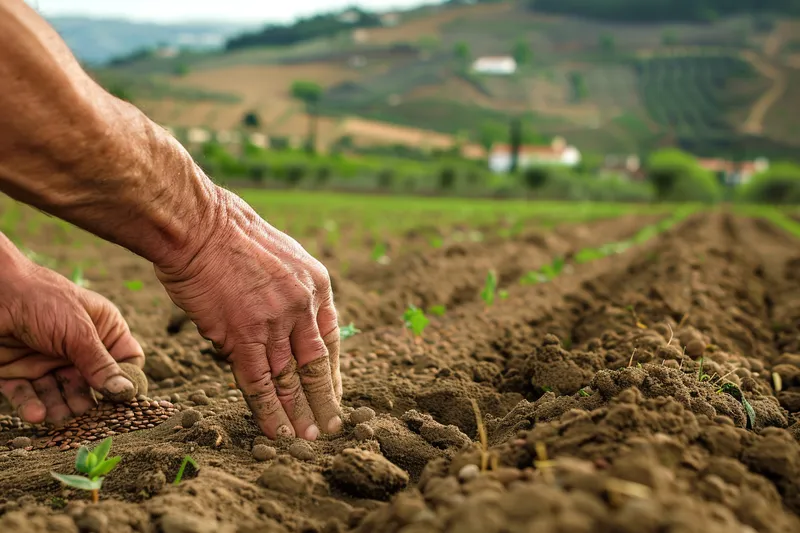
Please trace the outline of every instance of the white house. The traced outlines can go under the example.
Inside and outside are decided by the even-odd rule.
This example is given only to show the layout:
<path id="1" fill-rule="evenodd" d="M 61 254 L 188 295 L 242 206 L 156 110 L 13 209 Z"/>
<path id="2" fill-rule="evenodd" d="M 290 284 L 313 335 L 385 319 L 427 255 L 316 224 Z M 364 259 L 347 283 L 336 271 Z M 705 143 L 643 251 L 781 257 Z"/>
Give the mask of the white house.
<path id="1" fill-rule="evenodd" d="M 518 168 L 522 169 L 534 166 L 560 166 L 573 167 L 582 161 L 580 151 L 575 147 L 567 144 L 563 138 L 556 137 L 550 145 L 539 146 L 531 145 L 524 145 L 520 147 L 518 159 Z M 512 151 L 510 145 L 494 145 L 491 150 L 488 157 L 488 165 L 491 171 L 498 173 L 506 172 L 510 169 L 512 160 Z"/>
<path id="2" fill-rule="evenodd" d="M 515 73 L 517 69 L 517 64 L 514 58 L 510 56 L 488 56 L 478 58 L 472 63 L 472 71 L 482 74 L 495 75 L 511 75 Z"/>

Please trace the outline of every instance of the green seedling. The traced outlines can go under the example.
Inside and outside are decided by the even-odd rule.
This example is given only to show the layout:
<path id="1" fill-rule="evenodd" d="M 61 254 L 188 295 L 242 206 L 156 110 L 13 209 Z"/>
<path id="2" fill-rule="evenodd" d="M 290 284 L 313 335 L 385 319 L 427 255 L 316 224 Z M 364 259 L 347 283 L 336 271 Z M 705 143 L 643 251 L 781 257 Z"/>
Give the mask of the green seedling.
<path id="1" fill-rule="evenodd" d="M 440 248 L 443 246 L 444 242 L 443 238 L 436 236 L 437 237 L 432 237 L 429 242 L 432 247 L 435 248 Z"/>
<path id="2" fill-rule="evenodd" d="M 420 337 L 430 321 L 425 314 L 423 310 L 413 305 L 409 305 L 409 306 L 403 315 L 403 320 L 406 327 L 412 332 L 415 337 Z"/>
<path id="3" fill-rule="evenodd" d="M 544 277 L 539 272 L 535 271 L 528 271 L 524 276 L 520 278 L 519 283 L 522 285 L 534 285 L 546 281 Z"/>
<path id="4" fill-rule="evenodd" d="M 582 388 L 579 391 L 579 395 L 582 397 L 587 397 L 591 396 L 589 392 Z"/>
<path id="5" fill-rule="evenodd" d="M 133 292 L 137 292 L 142 290 L 144 286 L 143 282 L 140 280 L 130 280 L 124 282 L 126 288 Z"/>
<path id="6" fill-rule="evenodd" d="M 490 270 L 487 275 L 484 287 L 480 294 L 481 297 L 487 307 L 493 306 L 497 292 L 497 278 L 496 273 L 492 270 Z"/>
<path id="7" fill-rule="evenodd" d="M 506 290 L 502 290 L 498 291 L 498 297 L 502 300 L 506 300 L 509 296 L 509 292 Z"/>
<path id="8" fill-rule="evenodd" d="M 711 379 L 709 375 L 705 373 L 704 374 L 703 368 L 704 358 L 701 357 L 699 360 L 699 367 L 697 376 L 697 380 L 700 382 L 708 381 Z"/>
<path id="9" fill-rule="evenodd" d="M 382 242 L 378 242 L 375 246 L 372 251 L 371 256 L 372 261 L 378 262 L 387 255 L 387 248 L 386 244 Z"/>
<path id="10" fill-rule="evenodd" d="M 545 265 L 540 269 L 540 273 L 544 276 L 546 280 L 550 281 L 554 279 L 562 272 L 565 265 L 565 260 L 562 258 L 557 258 L 549 265 Z"/>
<path id="11" fill-rule="evenodd" d="M 191 464 L 196 470 L 199 470 L 199 466 L 194 459 L 187 455 L 183 460 L 176 476 L 173 482 L 173 485 L 178 486 L 180 483 L 184 474 L 187 464 Z"/>
<path id="12" fill-rule="evenodd" d="M 76 285 L 80 287 L 87 287 L 88 284 L 83 275 L 83 270 L 81 266 L 76 266 L 73 270 L 70 278 L 72 282 Z"/>
<path id="13" fill-rule="evenodd" d="M 362 332 L 355 327 L 353 323 L 349 324 L 344 326 L 340 326 L 340 340 L 344 341 L 345 340 L 350 338 Z"/>
<path id="14" fill-rule="evenodd" d="M 82 445 L 78 450 L 75 462 L 75 469 L 86 476 L 60 474 L 55 472 L 51 472 L 52 477 L 73 488 L 90 491 L 94 503 L 99 502 L 99 493 L 104 477 L 114 469 L 121 459 L 120 455 L 107 459 L 112 443 L 112 438 L 108 437 L 92 450 Z"/>
<path id="15" fill-rule="evenodd" d="M 716 391 L 719 393 L 726 393 L 732 396 L 742 404 L 746 413 L 747 423 L 747 429 L 753 429 L 756 417 L 755 412 L 748 400 L 744 396 L 740 388 L 736 385 L 732 383 L 725 383 Z"/>
<path id="16" fill-rule="evenodd" d="M 432 315 L 441 317 L 445 315 L 446 311 L 446 306 L 444 305 L 435 305 L 428 308 L 428 312 Z"/>

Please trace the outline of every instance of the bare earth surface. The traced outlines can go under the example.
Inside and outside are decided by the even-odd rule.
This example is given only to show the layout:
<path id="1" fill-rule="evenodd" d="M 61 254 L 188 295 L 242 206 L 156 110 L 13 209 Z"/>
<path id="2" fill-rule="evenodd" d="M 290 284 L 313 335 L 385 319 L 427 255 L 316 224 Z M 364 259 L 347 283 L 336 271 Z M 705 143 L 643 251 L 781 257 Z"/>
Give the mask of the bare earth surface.
<path id="1" fill-rule="evenodd" d="M 6 405 L 0 413 L 0 501 L 0 531 L 60 532 L 245 533 L 254 532 L 667 533 L 800 532 L 800 248 L 798 241 L 765 222 L 716 213 L 694 215 L 666 233 L 623 254 L 585 264 L 571 264 L 554 282 L 523 287 L 516 282 L 525 272 L 587 247 L 627 238 L 656 217 L 629 217 L 481 242 L 455 243 L 418 253 L 413 246 L 384 266 L 330 253 L 328 259 L 343 323 L 354 321 L 364 332 L 343 345 L 346 427 L 340 435 L 313 442 L 269 441 L 260 434 L 228 371 L 189 324 L 173 336 L 166 332 L 171 310 L 146 263 L 117 248 L 59 249 L 58 254 L 101 258 L 107 272 L 87 275 L 92 287 L 117 303 L 148 354 L 149 393 L 134 404 L 118 408 L 100 405 L 96 413 L 67 429 L 19 427 Z M 96 441 L 110 431 L 115 435 L 112 455 L 123 455 L 120 465 L 106 478 L 99 504 L 91 504 L 85 493 L 64 489 L 48 472 L 73 473 L 74 444 Z M 447 315 L 434 319 L 418 344 L 401 327 L 399 318 L 408 302 L 421 299 L 424 305 L 448 305 Z M 510 296 L 486 310 L 478 295 L 488 268 L 494 267 Z M 200 465 L 199 471 L 190 467 L 179 487 L 171 484 L 183 457 L 189 453 Z M 756 416 L 748 418 L 743 402 L 721 390 L 724 383 L 737 384 Z M 482 415 L 488 450 L 482 451 L 473 400 Z M 141 292 L 124 290 L 123 281 L 136 277 L 145 283 Z M 45 231 L 41 242 L 53 242 Z"/>

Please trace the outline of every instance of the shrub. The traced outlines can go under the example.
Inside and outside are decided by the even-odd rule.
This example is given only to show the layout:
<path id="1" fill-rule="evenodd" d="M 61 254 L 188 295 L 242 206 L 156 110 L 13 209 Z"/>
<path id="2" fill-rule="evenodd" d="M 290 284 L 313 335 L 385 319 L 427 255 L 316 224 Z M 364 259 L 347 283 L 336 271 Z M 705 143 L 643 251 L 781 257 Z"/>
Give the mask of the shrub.
<path id="1" fill-rule="evenodd" d="M 792 163 L 780 163 L 773 166 L 768 170 L 753 177 L 750 183 L 743 186 L 740 193 L 740 198 L 746 202 L 777 204 L 793 204 L 800 203 L 800 166 Z"/>
<path id="2" fill-rule="evenodd" d="M 696 201 L 708 203 L 719 201 L 722 196 L 722 188 L 714 174 L 700 167 L 695 158 L 688 154 L 676 149 L 666 149 L 652 154 L 647 163 L 647 170 L 648 178 L 655 190 L 656 200 L 661 201 L 681 202 L 686 201 Z"/>
<path id="3" fill-rule="evenodd" d="M 305 165 L 295 163 L 287 165 L 286 169 L 285 178 L 288 184 L 292 186 L 296 186 L 304 179 L 307 174 L 308 169 Z"/>
<path id="4" fill-rule="evenodd" d="M 439 189 L 446 191 L 453 189 L 456 181 L 456 172 L 454 168 L 448 166 L 440 169 L 439 176 Z"/>
<path id="5" fill-rule="evenodd" d="M 378 175 L 378 187 L 382 189 L 391 189 L 395 177 L 392 169 L 387 168 L 380 171 Z"/>
<path id="6" fill-rule="evenodd" d="M 523 172 L 523 181 L 526 187 L 533 190 L 541 188 L 548 180 L 550 171 L 546 167 L 538 166 L 526 168 Z"/>

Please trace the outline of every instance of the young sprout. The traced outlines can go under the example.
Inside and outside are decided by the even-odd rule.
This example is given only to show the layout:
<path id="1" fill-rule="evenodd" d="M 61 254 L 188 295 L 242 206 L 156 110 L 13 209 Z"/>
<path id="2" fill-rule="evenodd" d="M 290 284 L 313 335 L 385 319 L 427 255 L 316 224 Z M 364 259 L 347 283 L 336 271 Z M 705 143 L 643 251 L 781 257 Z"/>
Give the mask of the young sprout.
<path id="1" fill-rule="evenodd" d="M 443 246 L 444 242 L 443 238 L 439 236 L 435 236 L 430 239 L 429 244 L 434 248 L 440 248 Z"/>
<path id="2" fill-rule="evenodd" d="M 81 266 L 76 266 L 73 270 L 71 277 L 71 281 L 76 285 L 80 287 L 87 287 L 88 284 L 83 275 L 83 270 Z"/>
<path id="3" fill-rule="evenodd" d="M 184 458 L 174 481 L 173 480 L 173 485 L 178 486 L 181 481 L 186 468 L 187 464 L 191 464 L 196 470 L 199 470 L 199 466 L 194 459 L 187 455 Z"/>
<path id="4" fill-rule="evenodd" d="M 446 306 L 444 305 L 435 305 L 428 308 L 428 312 L 433 315 L 435 316 L 439 316 L 440 317 L 445 315 L 446 311 Z"/>
<path id="5" fill-rule="evenodd" d="M 519 283 L 522 285 L 534 285 L 545 281 L 544 277 L 539 272 L 535 271 L 528 271 L 524 276 L 520 278 Z"/>
<path id="6" fill-rule="evenodd" d="M 591 396 L 590 393 L 583 388 L 582 387 L 579 391 L 579 395 L 582 397 L 587 397 Z"/>
<path id="7" fill-rule="evenodd" d="M 386 244 L 382 242 L 378 242 L 373 249 L 371 255 L 371 259 L 376 262 L 382 263 L 387 254 L 387 248 Z"/>
<path id="8" fill-rule="evenodd" d="M 344 341 L 345 340 L 354 336 L 362 332 L 356 328 L 352 322 L 349 324 L 344 326 L 340 326 L 340 340 Z"/>
<path id="9" fill-rule="evenodd" d="M 75 469 L 86 476 L 60 474 L 55 472 L 51 472 L 52 477 L 73 488 L 90 491 L 94 503 L 99 502 L 99 493 L 104 478 L 121 460 L 120 456 L 107 458 L 112 444 L 112 438 L 108 437 L 92 450 L 82 445 L 78 450 L 75 462 Z"/>
<path id="10" fill-rule="evenodd" d="M 144 286 L 142 280 L 130 280 L 124 282 L 126 288 L 133 292 L 137 292 L 142 290 Z"/>
<path id="11" fill-rule="evenodd" d="M 725 383 L 716 391 L 719 393 L 726 393 L 732 396 L 742 404 L 746 413 L 747 423 L 747 429 L 753 429 L 756 417 L 754 409 L 749 402 L 744 396 L 740 388 L 736 385 L 732 383 Z"/>
<path id="12" fill-rule="evenodd" d="M 699 367 L 697 377 L 697 381 L 702 382 L 707 381 L 711 379 L 709 375 L 703 372 L 703 368 L 704 358 L 701 357 L 699 360 Z"/>
<path id="13" fill-rule="evenodd" d="M 550 281 L 557 277 L 562 271 L 565 265 L 565 260 L 562 258 L 557 258 L 549 265 L 543 266 L 540 270 L 541 275 L 547 280 Z"/>
<path id="14" fill-rule="evenodd" d="M 484 287 L 480 294 L 486 306 L 489 307 L 493 305 L 497 292 L 497 278 L 496 273 L 492 270 L 490 270 L 487 275 Z"/>
<path id="15" fill-rule="evenodd" d="M 503 289 L 498 291 L 498 296 L 501 300 L 505 300 L 509 297 L 509 293 L 508 291 Z"/>
<path id="16" fill-rule="evenodd" d="M 415 337 L 420 337 L 430 321 L 425 314 L 424 311 L 411 304 L 403 314 L 403 319 L 406 327 L 412 332 Z"/>

